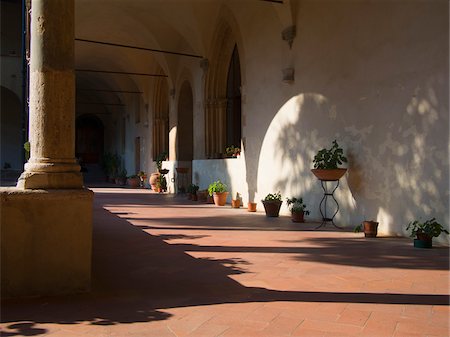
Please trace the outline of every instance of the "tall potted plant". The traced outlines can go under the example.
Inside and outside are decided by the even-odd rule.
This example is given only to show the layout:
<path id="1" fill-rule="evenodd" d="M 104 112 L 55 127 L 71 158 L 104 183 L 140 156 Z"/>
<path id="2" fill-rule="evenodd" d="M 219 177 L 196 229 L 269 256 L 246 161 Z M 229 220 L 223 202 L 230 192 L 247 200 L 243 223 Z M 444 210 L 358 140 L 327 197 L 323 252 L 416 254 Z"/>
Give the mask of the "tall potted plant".
<path id="1" fill-rule="evenodd" d="M 215 206 L 224 206 L 226 203 L 227 196 L 228 194 L 227 189 L 228 189 L 227 185 L 218 180 L 210 184 L 208 188 L 209 195 L 213 197 L 214 201 Z"/>
<path id="2" fill-rule="evenodd" d="M 304 215 L 308 215 L 311 213 L 306 209 L 306 205 L 303 202 L 303 201 L 302 197 L 298 198 L 292 197 L 294 198 L 287 198 L 287 204 L 291 212 L 291 218 L 292 222 L 296 222 L 303 223 L 304 221 Z"/>
<path id="3" fill-rule="evenodd" d="M 410 237 L 416 237 L 414 240 L 414 247 L 421 248 L 432 248 L 432 241 L 433 237 L 437 237 L 444 233 L 449 234 L 448 230 L 444 228 L 441 224 L 437 222 L 434 217 L 424 222 L 421 222 L 417 220 L 411 222 L 407 225 L 406 230 L 411 230 Z"/>
<path id="4" fill-rule="evenodd" d="M 267 217 L 278 217 L 279 215 L 280 208 L 282 204 L 282 198 L 280 192 L 278 192 L 273 194 L 269 193 L 262 201 L 266 214 Z"/>
<path id="5" fill-rule="evenodd" d="M 314 169 L 311 170 L 314 175 L 320 180 L 328 181 L 332 181 L 339 180 L 345 173 L 347 169 L 345 168 L 338 168 L 338 165 L 342 165 L 343 163 L 347 163 L 347 158 L 344 156 L 342 147 L 341 149 L 335 139 L 332 143 L 332 147 L 329 149 L 324 148 L 318 151 L 313 160 L 314 165 Z"/>
<path id="6" fill-rule="evenodd" d="M 153 190 L 157 190 L 159 184 L 159 189 L 162 189 L 164 184 L 167 185 L 164 175 L 161 179 L 161 175 L 167 174 L 169 170 L 163 170 L 162 167 L 162 162 L 167 159 L 167 153 L 165 152 L 161 152 L 157 157 L 155 161 L 156 163 L 157 168 L 157 172 L 152 173 L 149 179 L 149 182 Z"/>

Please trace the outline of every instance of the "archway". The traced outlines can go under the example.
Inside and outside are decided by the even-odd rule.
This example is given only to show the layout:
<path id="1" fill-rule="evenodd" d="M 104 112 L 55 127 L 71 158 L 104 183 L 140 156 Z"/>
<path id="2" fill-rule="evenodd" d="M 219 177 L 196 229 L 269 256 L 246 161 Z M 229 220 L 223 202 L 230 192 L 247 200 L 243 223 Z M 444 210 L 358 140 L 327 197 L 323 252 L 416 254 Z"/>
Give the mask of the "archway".
<path id="1" fill-rule="evenodd" d="M 178 144 L 177 159 L 180 161 L 192 161 L 193 157 L 193 96 L 191 86 L 186 80 L 181 86 L 178 104 L 178 133 L 177 140 Z"/>
<path id="2" fill-rule="evenodd" d="M 81 115 L 76 120 L 76 156 L 81 159 L 82 163 L 89 164 L 99 164 L 104 147 L 104 127 L 102 121 L 97 116 L 88 114 L 90 115 Z"/>
<path id="3" fill-rule="evenodd" d="M 22 105 L 20 100 L 16 94 L 10 90 L 2 86 L 1 91 L 1 168 L 8 168 L 16 170 L 22 170 L 23 161 L 22 156 L 24 152 L 23 146 L 21 118 L 22 109 Z"/>

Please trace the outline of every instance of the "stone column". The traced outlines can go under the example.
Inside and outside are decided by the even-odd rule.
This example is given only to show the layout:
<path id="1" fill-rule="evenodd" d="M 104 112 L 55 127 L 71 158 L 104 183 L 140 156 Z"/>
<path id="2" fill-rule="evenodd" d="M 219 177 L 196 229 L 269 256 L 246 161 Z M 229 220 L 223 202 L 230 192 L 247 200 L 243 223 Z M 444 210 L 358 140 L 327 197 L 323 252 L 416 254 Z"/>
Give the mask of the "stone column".
<path id="1" fill-rule="evenodd" d="M 74 0 L 32 0 L 30 70 L 30 116 L 29 120 L 30 158 L 18 182 L 17 187 L 25 189 L 49 189 L 82 188 L 83 182 L 79 166 L 75 158 L 75 95 L 74 60 Z"/>

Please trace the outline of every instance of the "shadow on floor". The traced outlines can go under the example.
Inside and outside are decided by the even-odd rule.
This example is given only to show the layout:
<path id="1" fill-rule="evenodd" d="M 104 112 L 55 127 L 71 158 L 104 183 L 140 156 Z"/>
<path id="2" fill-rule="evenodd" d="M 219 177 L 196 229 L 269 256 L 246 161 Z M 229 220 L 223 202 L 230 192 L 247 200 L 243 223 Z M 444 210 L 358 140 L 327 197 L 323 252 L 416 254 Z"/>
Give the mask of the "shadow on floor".
<path id="1" fill-rule="evenodd" d="M 185 251 L 240 251 L 282 252 L 280 248 L 252 247 L 216 247 L 165 243 L 164 239 L 175 239 L 176 237 L 152 236 L 129 222 L 103 209 L 101 204 L 109 201 L 97 199 L 94 211 L 92 292 L 85 294 L 29 299 L 2 301 L 2 320 L 13 332 L 3 333 L 2 336 L 26 335 L 33 336 L 45 334 L 48 330 L 35 325 L 49 323 L 66 324 L 111 325 L 164 320 L 172 316 L 163 309 L 227 303 L 268 302 L 272 301 L 365 303 L 449 305 L 449 296 L 437 295 L 358 293 L 315 292 L 299 291 L 278 291 L 254 287 L 246 287 L 233 280 L 229 275 L 247 273 L 245 267 L 249 263 L 242 259 L 226 259 L 194 258 Z M 321 242 L 322 248 L 287 248 L 289 252 L 299 253 L 299 258 L 315 260 L 324 259 L 325 263 L 356 263 L 352 245 L 368 245 L 365 241 L 360 242 L 349 240 L 335 242 L 325 239 Z M 417 262 L 417 257 L 413 257 L 417 268 L 421 267 L 425 268 L 425 260 Z M 385 253 L 384 259 L 389 258 L 387 247 Z M 370 246 L 376 249 L 376 241 Z M 405 256 L 409 251 L 404 247 Z M 375 258 L 372 263 L 377 266 Z M 384 268 L 387 262 L 383 261 Z"/>

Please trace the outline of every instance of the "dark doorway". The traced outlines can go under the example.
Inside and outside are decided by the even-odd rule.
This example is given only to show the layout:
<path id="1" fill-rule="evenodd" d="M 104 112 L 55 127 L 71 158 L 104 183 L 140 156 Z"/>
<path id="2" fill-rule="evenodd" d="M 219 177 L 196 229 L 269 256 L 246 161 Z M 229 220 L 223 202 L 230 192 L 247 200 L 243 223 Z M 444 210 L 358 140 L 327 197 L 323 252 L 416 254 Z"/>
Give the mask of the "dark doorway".
<path id="1" fill-rule="evenodd" d="M 102 121 L 94 115 L 81 115 L 76 120 L 76 156 L 81 159 L 82 163 L 89 164 L 94 164 L 99 163 L 104 147 L 104 127 Z"/>
<path id="2" fill-rule="evenodd" d="M 178 134 L 177 138 L 178 146 L 178 154 L 177 159 L 181 161 L 192 161 L 193 157 L 193 96 L 191 86 L 186 80 L 181 87 L 179 98 L 178 107 Z"/>
<path id="3" fill-rule="evenodd" d="M 242 135 L 241 126 L 241 83 L 240 64 L 237 46 L 235 45 L 231 59 L 228 73 L 227 84 L 227 112 L 226 117 L 227 129 L 226 142 L 227 146 L 232 145 L 239 147 L 241 146 L 241 133 Z"/>

